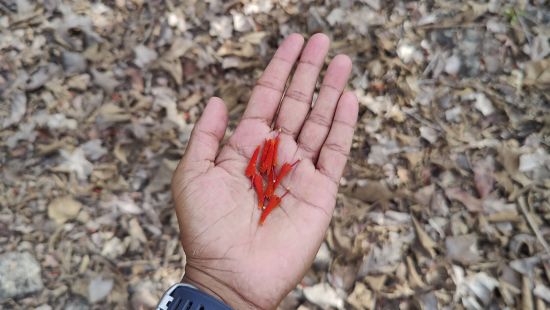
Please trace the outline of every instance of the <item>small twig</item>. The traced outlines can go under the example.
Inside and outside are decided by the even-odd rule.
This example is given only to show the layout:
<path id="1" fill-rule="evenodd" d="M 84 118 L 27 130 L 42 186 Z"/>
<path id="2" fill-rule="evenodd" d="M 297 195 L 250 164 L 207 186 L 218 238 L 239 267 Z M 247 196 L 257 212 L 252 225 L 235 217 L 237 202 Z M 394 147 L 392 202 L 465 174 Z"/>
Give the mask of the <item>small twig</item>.
<path id="1" fill-rule="evenodd" d="M 406 114 L 414 119 L 420 123 L 437 131 L 441 133 L 443 131 L 441 128 L 430 122 L 418 115 L 412 112 L 406 111 L 402 111 Z"/>
<path id="2" fill-rule="evenodd" d="M 518 16 L 518 18 L 517 19 L 520 26 L 525 35 L 527 40 L 530 47 L 531 48 L 533 47 L 532 40 L 532 34 L 528 31 L 522 16 Z"/>
<path id="3" fill-rule="evenodd" d="M 426 30 L 437 29 L 458 28 L 473 28 L 484 27 L 484 25 L 480 24 L 471 23 L 469 24 L 465 24 L 452 23 L 448 24 L 433 24 L 412 26 L 417 29 L 422 29 Z"/>
<path id="4" fill-rule="evenodd" d="M 515 200 L 519 197 L 523 195 L 525 193 L 533 188 L 533 184 L 528 184 L 530 185 L 525 186 L 520 190 L 518 192 L 514 193 L 511 194 L 510 201 L 514 201 Z"/>
<path id="5" fill-rule="evenodd" d="M 6 13 L 7 14 L 12 14 L 15 12 L 12 12 L 8 6 L 3 2 L 5 1 L 0 1 L 0 11 L 2 11 Z"/>
<path id="6" fill-rule="evenodd" d="M 542 245 L 547 253 L 550 254 L 550 248 L 548 244 L 544 239 L 538 227 L 538 226 L 530 214 L 527 209 L 525 200 L 523 196 L 519 197 L 518 196 L 518 201 L 520 208 L 528 223 L 538 240 Z"/>

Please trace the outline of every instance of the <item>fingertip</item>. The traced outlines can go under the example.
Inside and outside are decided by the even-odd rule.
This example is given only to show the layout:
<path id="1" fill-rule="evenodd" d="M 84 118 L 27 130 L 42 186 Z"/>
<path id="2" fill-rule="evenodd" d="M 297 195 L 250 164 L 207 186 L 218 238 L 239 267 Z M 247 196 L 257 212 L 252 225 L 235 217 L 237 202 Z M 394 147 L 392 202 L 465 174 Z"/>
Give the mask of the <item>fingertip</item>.
<path id="1" fill-rule="evenodd" d="M 282 41 L 282 42 L 279 47 L 279 49 L 286 50 L 294 50 L 298 53 L 302 48 L 305 41 L 304 37 L 301 34 L 297 33 L 293 33 L 289 35 Z"/>
<path id="2" fill-rule="evenodd" d="M 302 34 L 298 33 L 293 33 L 289 35 L 288 35 L 286 39 L 286 40 L 300 42 L 298 43 L 303 44 L 305 40 Z"/>
<path id="3" fill-rule="evenodd" d="M 330 43 L 330 39 L 326 34 L 322 33 L 315 33 L 315 34 L 311 36 L 310 40 L 314 40 L 322 42 L 328 44 Z"/>
<path id="4" fill-rule="evenodd" d="M 208 105 L 212 103 L 213 104 L 217 104 L 217 105 L 221 104 L 225 105 L 224 100 L 219 97 L 213 96 L 208 100 L 207 105 Z"/>
<path id="5" fill-rule="evenodd" d="M 324 59 L 329 50 L 330 40 L 327 35 L 321 33 L 317 33 L 310 37 L 305 46 L 302 52 L 301 59 L 307 62 L 318 63 L 319 61 L 324 62 Z"/>
<path id="6" fill-rule="evenodd" d="M 351 59 L 348 55 L 344 54 L 338 54 L 333 58 L 333 62 L 334 62 L 340 66 L 344 67 L 348 67 L 351 69 L 352 64 L 352 60 Z"/>
<path id="7" fill-rule="evenodd" d="M 309 40 L 307 44 L 311 46 L 325 54 L 328 52 L 330 45 L 330 39 L 326 34 L 322 33 L 315 33 Z"/>
<path id="8" fill-rule="evenodd" d="M 210 98 L 207 103 L 207 107 L 210 106 L 211 106 L 217 109 L 221 109 L 226 110 L 227 108 L 223 99 L 222 99 L 218 97 L 214 96 Z"/>
<path id="9" fill-rule="evenodd" d="M 344 89 L 345 84 L 346 84 L 352 69 L 352 62 L 349 56 L 343 54 L 339 54 L 331 60 L 327 69 L 327 73 L 325 76 L 325 83 L 327 83 L 337 87 L 339 89 Z"/>
<path id="10" fill-rule="evenodd" d="M 208 101 L 199 119 L 195 125 L 191 134 L 187 148 L 182 162 L 192 162 L 205 161 L 214 162 L 219 145 L 224 136 L 228 121 L 227 109 L 223 100 L 217 97 L 211 97 Z"/>

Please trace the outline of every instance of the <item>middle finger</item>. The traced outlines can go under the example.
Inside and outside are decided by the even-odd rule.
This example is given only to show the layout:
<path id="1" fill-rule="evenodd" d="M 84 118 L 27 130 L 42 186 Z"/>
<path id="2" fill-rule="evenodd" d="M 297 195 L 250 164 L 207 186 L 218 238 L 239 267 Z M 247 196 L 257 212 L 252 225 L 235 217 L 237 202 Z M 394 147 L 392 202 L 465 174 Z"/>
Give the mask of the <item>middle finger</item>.
<path id="1" fill-rule="evenodd" d="M 305 47 L 300 58 L 298 65 L 283 99 L 276 123 L 276 128 L 280 128 L 283 132 L 296 138 L 311 107 L 312 98 L 316 83 L 329 47 L 329 38 L 323 34 L 315 34 L 310 38 Z"/>

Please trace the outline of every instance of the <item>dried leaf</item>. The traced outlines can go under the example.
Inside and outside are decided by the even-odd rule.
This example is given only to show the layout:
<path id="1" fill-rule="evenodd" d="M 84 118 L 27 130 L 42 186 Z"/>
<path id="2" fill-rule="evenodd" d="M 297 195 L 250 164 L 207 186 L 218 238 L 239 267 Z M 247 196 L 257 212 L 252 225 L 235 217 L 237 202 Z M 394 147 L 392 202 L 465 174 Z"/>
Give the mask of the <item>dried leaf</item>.
<path id="1" fill-rule="evenodd" d="M 380 182 L 373 180 L 364 180 L 361 184 L 354 189 L 352 193 L 352 196 L 363 201 L 371 203 L 379 203 L 385 206 L 393 196 L 392 192 L 388 189 L 386 185 Z"/>
<path id="2" fill-rule="evenodd" d="M 108 150 L 106 148 L 102 147 L 102 141 L 99 139 L 92 139 L 82 145 L 82 148 L 86 157 L 89 158 L 94 161 L 99 159 L 106 154 L 107 154 Z"/>
<path id="3" fill-rule="evenodd" d="M 550 155 L 542 148 L 537 148 L 535 152 L 530 154 L 524 154 L 520 156 L 519 161 L 519 171 L 526 172 L 535 170 L 540 169 L 545 169 L 544 166 L 549 165 L 550 167 Z"/>
<path id="4" fill-rule="evenodd" d="M 182 109 L 186 111 L 188 110 L 202 101 L 203 98 L 201 93 L 194 93 L 183 101 L 179 105 Z"/>
<path id="5" fill-rule="evenodd" d="M 467 265 L 473 264 L 479 262 L 481 258 L 479 251 L 477 247 L 477 236 L 472 234 L 468 235 L 454 236 L 447 237 L 445 241 L 446 249 L 446 254 L 448 258 L 454 261 Z"/>
<path id="6" fill-rule="evenodd" d="M 133 199 L 127 195 L 122 195 L 124 196 L 117 196 L 112 197 L 110 201 L 107 203 L 107 207 L 110 208 L 116 208 L 121 212 L 127 214 L 137 215 L 143 213 L 143 210 L 139 207 L 137 205 Z"/>
<path id="7" fill-rule="evenodd" d="M 331 260 L 331 254 L 329 249 L 326 243 L 323 242 L 320 247 L 315 257 L 313 264 L 316 267 L 320 269 L 324 269 L 328 267 Z"/>
<path id="8" fill-rule="evenodd" d="M 124 164 L 128 164 L 127 155 L 125 151 L 120 144 L 117 144 L 113 152 L 114 156 Z"/>
<path id="9" fill-rule="evenodd" d="M 550 288 L 540 283 L 537 283 L 533 291 L 533 294 L 538 297 L 544 300 L 548 303 L 550 303 Z"/>
<path id="10" fill-rule="evenodd" d="M 76 218 L 82 207 L 81 203 L 75 200 L 69 196 L 64 196 L 66 197 L 57 198 L 50 202 L 48 206 L 48 215 L 50 219 L 55 220 L 56 224 L 60 225 L 72 219 Z"/>
<path id="11" fill-rule="evenodd" d="M 494 180 L 493 176 L 494 170 L 494 161 L 492 157 L 488 156 L 481 160 L 477 161 L 474 165 L 474 181 L 478 192 L 480 197 L 483 198 L 487 197 L 493 188 Z"/>
<path id="12" fill-rule="evenodd" d="M 431 257 L 434 258 L 436 255 L 435 249 L 437 245 L 425 231 L 422 227 L 414 217 L 412 217 L 413 224 L 415 228 L 417 238 L 424 249 L 427 250 Z"/>
<path id="13" fill-rule="evenodd" d="M 112 93 L 118 85 L 120 83 L 115 79 L 108 73 L 104 73 L 96 70 L 95 69 L 91 69 L 90 71 L 92 75 L 94 83 L 98 86 L 100 87 L 108 93 Z"/>
<path id="14" fill-rule="evenodd" d="M 433 128 L 425 126 L 421 126 L 419 130 L 420 130 L 420 133 L 421 137 L 428 141 L 430 144 L 434 144 L 436 141 L 437 143 L 438 135 L 437 133 Z"/>
<path id="15" fill-rule="evenodd" d="M 97 114 L 97 121 L 100 123 L 121 122 L 125 122 L 129 121 L 131 117 L 128 113 L 118 106 L 114 104 L 106 104 L 102 105 Z"/>
<path id="16" fill-rule="evenodd" d="M 113 237 L 104 244 L 102 249 L 101 251 L 101 255 L 103 255 L 111 259 L 115 259 L 124 254 L 126 250 L 126 247 L 119 238 L 115 237 Z"/>
<path id="17" fill-rule="evenodd" d="M 352 293 L 348 297 L 346 301 L 351 305 L 357 309 L 374 309 L 375 307 L 376 301 L 372 293 L 363 283 L 357 282 Z"/>
<path id="18" fill-rule="evenodd" d="M 83 149 L 79 147 L 75 149 L 71 152 L 64 150 L 60 150 L 60 154 L 63 160 L 63 162 L 55 168 L 56 171 L 65 172 L 74 172 L 79 180 L 86 180 L 93 170 L 93 164 L 88 161 L 85 156 Z"/>
<path id="19" fill-rule="evenodd" d="M 90 282 L 88 289 L 88 298 L 91 303 L 95 303 L 100 301 L 107 297 L 111 292 L 113 288 L 114 284 L 113 279 L 105 279 L 102 277 L 98 276 L 93 278 Z"/>
<path id="20" fill-rule="evenodd" d="M 484 305 L 488 305 L 491 299 L 493 289 L 499 286 L 498 281 L 492 277 L 488 276 L 485 272 L 480 272 L 476 274 L 467 278 L 466 283 L 467 287 L 481 300 Z"/>
<path id="21" fill-rule="evenodd" d="M 533 305 L 534 307 L 532 292 L 532 285 L 530 279 L 526 277 L 523 277 L 522 280 L 522 300 L 521 298 L 522 304 L 522 309 L 527 310 L 534 309 Z"/>
<path id="22" fill-rule="evenodd" d="M 155 97 L 154 104 L 160 106 L 166 110 L 166 118 L 170 121 L 176 124 L 180 128 L 184 130 L 187 126 L 184 120 L 183 114 L 177 110 L 176 100 L 173 93 L 170 89 L 162 87 L 157 87 L 152 90 L 152 92 Z"/>
<path id="23" fill-rule="evenodd" d="M 537 61 L 532 61 L 525 64 L 525 77 L 523 81 L 526 85 L 533 85 L 544 89 L 550 85 L 550 59 L 545 59 Z"/>
<path id="24" fill-rule="evenodd" d="M 369 286 L 372 289 L 376 292 L 379 292 L 384 286 L 385 281 L 386 283 L 387 277 L 386 275 L 381 275 L 379 276 L 367 276 L 365 277 L 365 281 Z"/>
<path id="25" fill-rule="evenodd" d="M 144 243 L 148 240 L 147 239 L 143 230 L 139 222 L 136 218 L 132 218 L 129 222 L 129 233 L 134 239 L 138 240 L 143 243 Z"/>
<path id="26" fill-rule="evenodd" d="M 452 200 L 456 200 L 460 202 L 471 212 L 479 212 L 483 210 L 482 201 L 474 197 L 467 192 L 459 188 L 449 188 L 444 191 L 447 197 Z"/>
<path id="27" fill-rule="evenodd" d="M 158 55 L 155 50 L 149 48 L 143 45 L 139 45 L 134 48 L 134 52 L 135 56 L 134 62 L 138 67 L 143 68 L 144 68 L 157 59 Z"/>
<path id="28" fill-rule="evenodd" d="M 421 277 L 418 273 L 416 269 L 410 256 L 407 256 L 406 260 L 408 272 L 409 272 L 409 282 L 411 282 L 411 286 L 414 287 L 422 288 L 426 287 L 426 285 L 423 281 Z"/>
<path id="29" fill-rule="evenodd" d="M 312 303 L 317 305 L 321 307 L 334 307 L 338 309 L 344 309 L 344 301 L 332 287 L 327 283 L 320 283 L 313 286 L 304 288 L 303 291 L 305 298 Z"/>
<path id="30" fill-rule="evenodd" d="M 24 92 L 16 92 L 10 96 L 11 106 L 11 112 L 10 116 L 4 119 L 2 123 L 2 128 L 6 128 L 21 121 L 26 111 L 27 105 L 27 98 Z"/>

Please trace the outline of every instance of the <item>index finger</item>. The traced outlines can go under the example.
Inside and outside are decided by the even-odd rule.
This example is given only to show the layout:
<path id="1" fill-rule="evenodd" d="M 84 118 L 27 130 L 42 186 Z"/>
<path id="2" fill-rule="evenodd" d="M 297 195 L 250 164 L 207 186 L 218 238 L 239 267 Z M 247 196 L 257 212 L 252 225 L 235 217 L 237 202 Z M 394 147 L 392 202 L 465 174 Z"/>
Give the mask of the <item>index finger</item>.
<path id="1" fill-rule="evenodd" d="M 299 34 L 291 34 L 282 42 L 262 75 L 258 80 L 256 85 L 253 90 L 247 107 L 242 118 L 241 122 L 251 120 L 263 122 L 270 127 L 282 96 L 290 73 L 301 51 L 305 39 Z"/>

